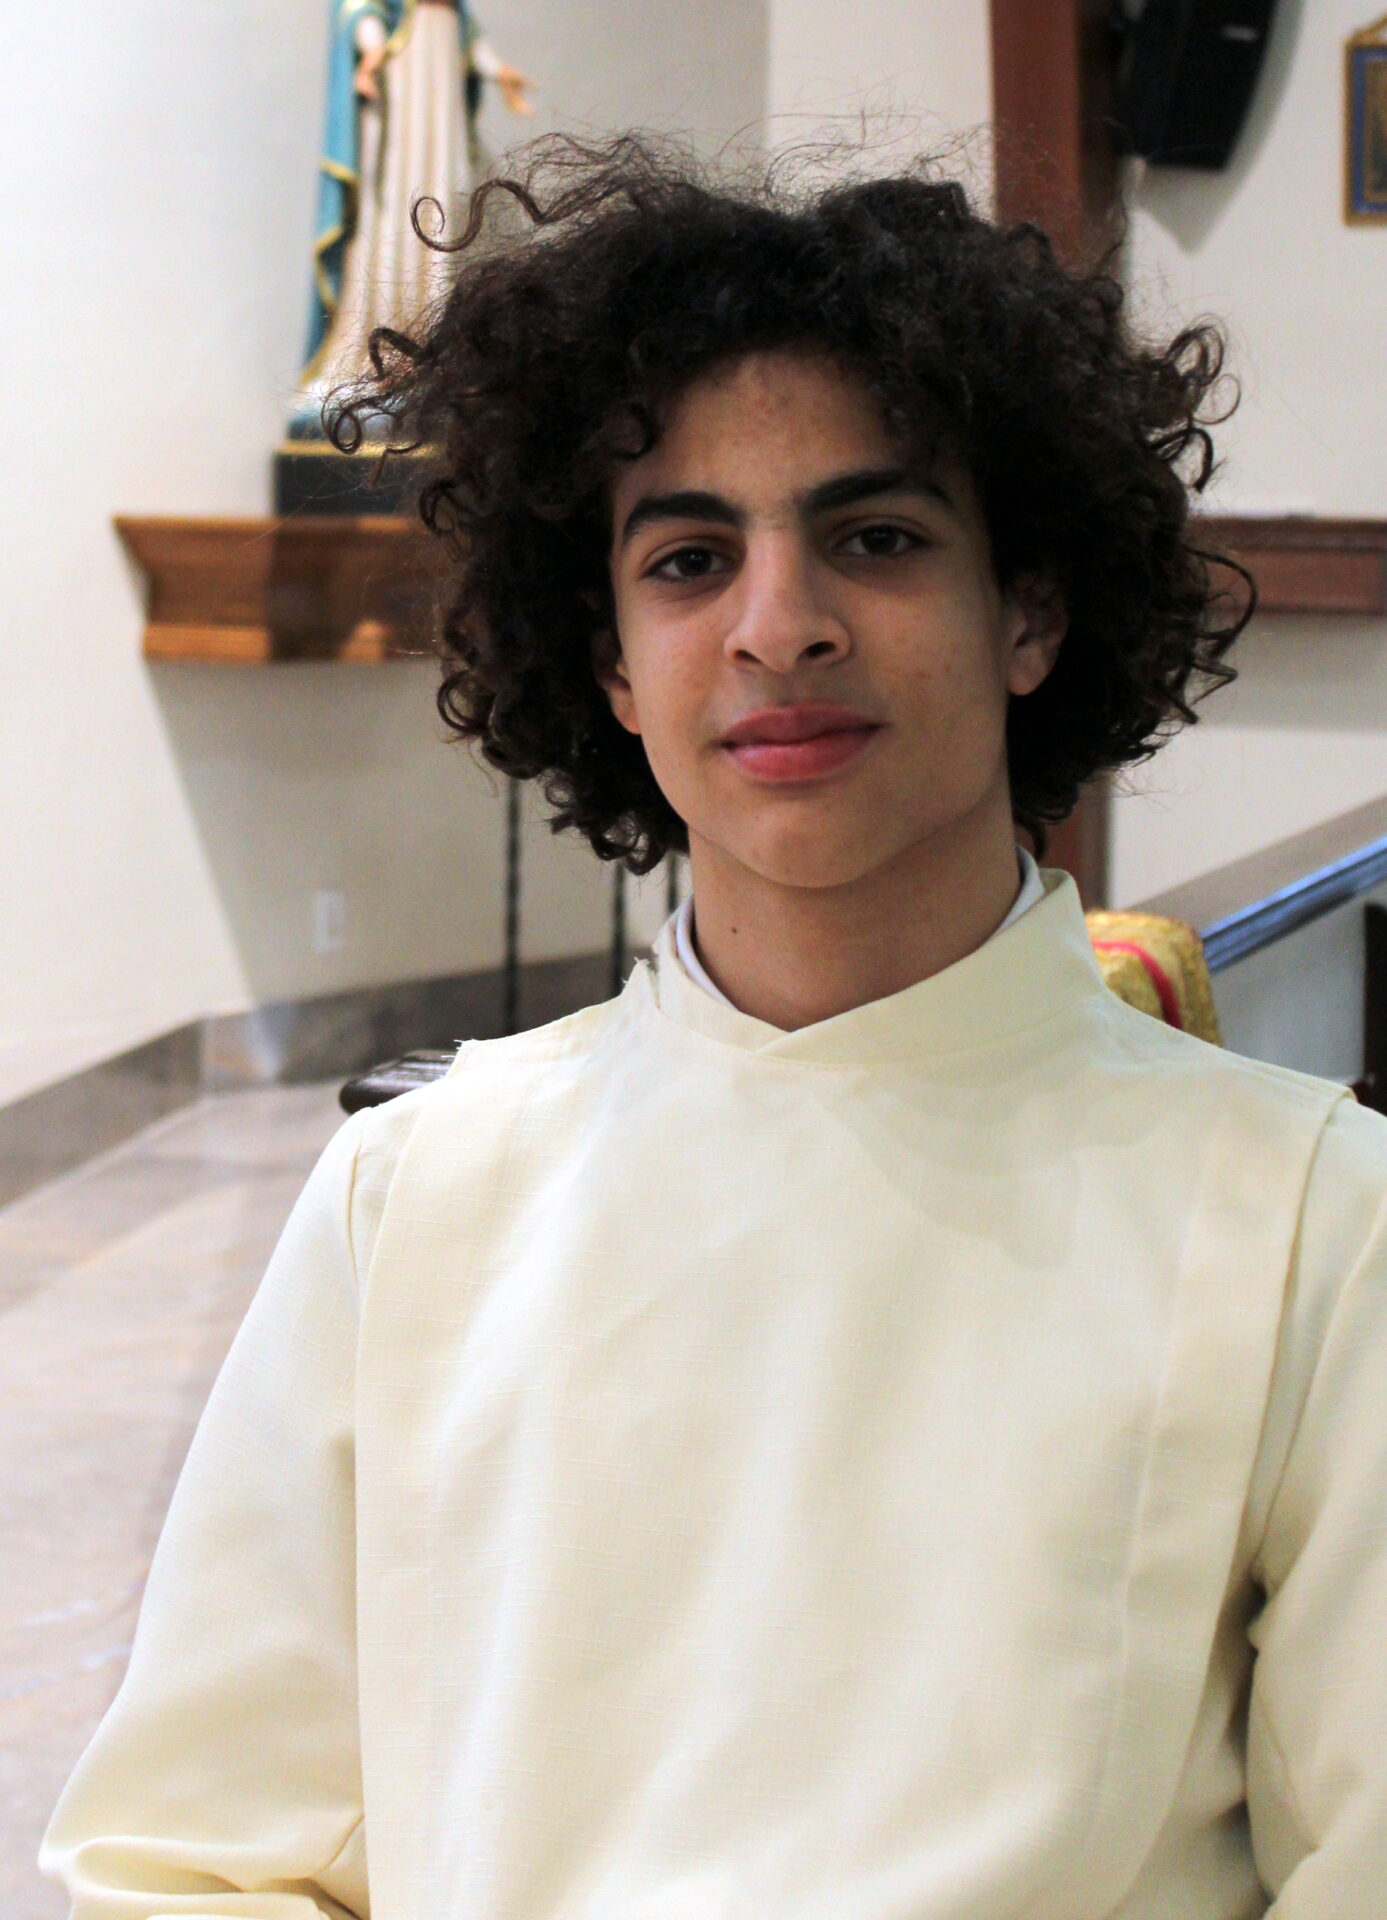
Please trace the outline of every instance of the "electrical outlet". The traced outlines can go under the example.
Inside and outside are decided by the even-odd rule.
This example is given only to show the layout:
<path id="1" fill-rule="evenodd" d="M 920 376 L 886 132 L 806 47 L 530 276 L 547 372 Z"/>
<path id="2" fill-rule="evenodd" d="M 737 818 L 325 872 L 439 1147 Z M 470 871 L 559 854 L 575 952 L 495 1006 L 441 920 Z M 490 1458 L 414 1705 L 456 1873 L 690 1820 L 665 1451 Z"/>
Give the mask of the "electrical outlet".
<path id="1" fill-rule="evenodd" d="M 346 929 L 346 895 L 340 888 L 316 891 L 312 897 L 313 948 L 317 954 L 327 954 L 340 950 L 344 944 Z"/>

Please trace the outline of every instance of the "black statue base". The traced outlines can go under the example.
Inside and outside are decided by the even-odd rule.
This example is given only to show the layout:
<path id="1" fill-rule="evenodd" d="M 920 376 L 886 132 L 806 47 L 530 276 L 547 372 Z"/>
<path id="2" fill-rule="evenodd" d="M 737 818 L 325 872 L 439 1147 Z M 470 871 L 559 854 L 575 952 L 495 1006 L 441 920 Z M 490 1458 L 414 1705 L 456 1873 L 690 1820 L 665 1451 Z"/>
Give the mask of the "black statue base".
<path id="1" fill-rule="evenodd" d="M 382 463 L 382 447 L 368 445 L 355 454 L 342 454 L 324 440 L 290 440 L 283 443 L 274 455 L 274 512 L 278 515 L 397 515 L 411 513 L 426 463 L 423 456 L 394 454 Z"/>

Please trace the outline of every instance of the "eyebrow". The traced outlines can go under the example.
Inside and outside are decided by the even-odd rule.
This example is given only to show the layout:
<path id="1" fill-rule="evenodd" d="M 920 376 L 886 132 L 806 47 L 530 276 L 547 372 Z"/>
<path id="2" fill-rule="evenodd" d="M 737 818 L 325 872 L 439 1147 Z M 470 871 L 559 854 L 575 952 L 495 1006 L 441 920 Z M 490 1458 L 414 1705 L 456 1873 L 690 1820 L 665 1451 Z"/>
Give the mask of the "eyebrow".
<path id="1" fill-rule="evenodd" d="M 644 496 L 638 500 L 626 518 L 621 531 L 621 546 L 626 546 L 641 528 L 651 523 L 672 519 L 691 519 L 738 527 L 745 523 L 746 514 L 721 496 L 705 491 L 686 490 Z"/>
<path id="2" fill-rule="evenodd" d="M 863 469 L 839 475 L 818 484 L 799 497 L 800 512 L 810 517 L 889 493 L 904 491 L 930 496 L 952 510 L 956 505 L 946 490 L 933 480 L 914 477 L 904 468 Z M 624 548 L 642 528 L 656 522 L 673 519 L 695 519 L 738 528 L 746 524 L 746 511 L 716 493 L 694 490 L 645 495 L 636 502 L 622 525 L 620 543 Z"/>

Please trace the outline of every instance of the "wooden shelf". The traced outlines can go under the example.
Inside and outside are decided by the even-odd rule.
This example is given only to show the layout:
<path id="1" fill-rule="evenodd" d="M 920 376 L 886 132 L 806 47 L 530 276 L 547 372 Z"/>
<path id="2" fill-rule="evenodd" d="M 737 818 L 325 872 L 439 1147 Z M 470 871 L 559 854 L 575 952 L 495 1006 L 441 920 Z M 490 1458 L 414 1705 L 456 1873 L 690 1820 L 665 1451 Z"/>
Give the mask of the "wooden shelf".
<path id="1" fill-rule="evenodd" d="M 1381 615 L 1387 613 L 1387 520 L 1321 518 L 1309 516 L 1263 517 L 1199 516 L 1195 524 L 1211 550 L 1226 552 L 1246 565 L 1258 584 L 1258 614 Z"/>
<path id="2" fill-rule="evenodd" d="M 401 516 L 322 516 L 283 518 L 117 518 L 121 539 L 148 579 L 144 652 L 148 658 L 256 665 L 284 661 L 378 662 L 427 652 L 438 547 L 418 524 Z M 1260 614 L 1387 615 L 1387 520 L 1201 516 L 1196 523 L 1207 546 L 1244 561 L 1258 582 Z"/>
<path id="3" fill-rule="evenodd" d="M 117 531 L 149 582 L 143 653 L 150 659 L 213 661 L 238 666 L 287 661 L 340 661 L 370 664 L 427 652 L 437 547 L 421 526 L 400 516 L 298 516 L 286 518 L 116 518 Z"/>

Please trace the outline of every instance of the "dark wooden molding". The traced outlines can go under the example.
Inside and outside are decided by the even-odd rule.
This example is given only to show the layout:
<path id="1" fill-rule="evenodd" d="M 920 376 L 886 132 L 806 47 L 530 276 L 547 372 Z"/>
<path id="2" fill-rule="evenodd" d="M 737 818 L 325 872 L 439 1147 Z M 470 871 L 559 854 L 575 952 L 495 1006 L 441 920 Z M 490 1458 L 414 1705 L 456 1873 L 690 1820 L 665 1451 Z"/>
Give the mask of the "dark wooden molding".
<path id="1" fill-rule="evenodd" d="M 1066 259 L 1089 258 L 1104 251 L 1114 237 L 1118 192 L 1117 163 L 1110 131 L 1113 67 L 1107 0 L 990 0 L 996 212 L 1002 222 L 1030 220 L 1043 229 Z"/>
<path id="2" fill-rule="evenodd" d="M 1113 68 L 1107 0 L 990 0 L 996 217 L 1004 223 L 1031 221 L 1048 234 L 1061 258 L 1088 262 L 1107 252 L 1117 232 L 1118 168 L 1110 133 Z M 1085 791 L 1073 816 L 1050 831 L 1046 860 L 1074 875 L 1086 909 L 1108 904 L 1109 796 L 1105 785 L 1097 784 Z"/>
<path id="3" fill-rule="evenodd" d="M 1095 782 L 1081 793 L 1079 804 L 1068 818 L 1049 829 L 1043 865 L 1064 869 L 1074 878 L 1085 910 L 1099 909 L 1107 905 L 1111 809 L 1109 792 L 1106 782 Z"/>
<path id="4" fill-rule="evenodd" d="M 371 663 L 428 651 L 436 547 L 420 525 L 401 516 L 322 516 L 284 518 L 116 518 L 120 538 L 148 578 L 144 652 L 150 659 L 211 661 L 249 666 L 281 661 L 339 661 Z"/>
<path id="5" fill-rule="evenodd" d="M 1387 613 L 1387 520 L 1323 518 L 1316 516 L 1209 516 L 1198 516 L 1195 522 L 1201 540 L 1211 551 L 1227 553 L 1245 564 L 1257 583 L 1260 614 L 1322 614 L 1371 616 Z"/>
<path id="6" fill-rule="evenodd" d="M 1226 968 L 1387 881 L 1387 799 L 1378 799 L 1140 904 L 1138 910 L 1179 917 L 1199 930 L 1211 972 Z"/>

